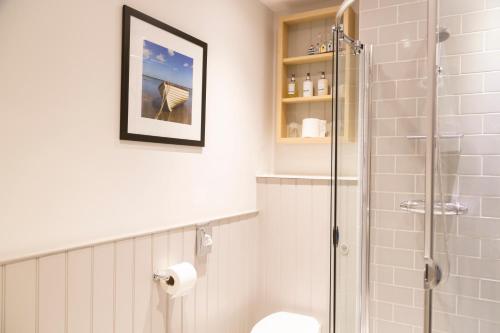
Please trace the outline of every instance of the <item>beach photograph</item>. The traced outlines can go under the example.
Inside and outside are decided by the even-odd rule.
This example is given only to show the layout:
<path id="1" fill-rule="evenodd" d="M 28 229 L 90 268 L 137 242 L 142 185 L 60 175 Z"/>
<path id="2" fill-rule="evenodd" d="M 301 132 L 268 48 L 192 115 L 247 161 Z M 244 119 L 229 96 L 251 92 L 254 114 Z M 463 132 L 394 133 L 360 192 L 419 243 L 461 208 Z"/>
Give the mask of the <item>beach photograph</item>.
<path id="1" fill-rule="evenodd" d="M 157 44 L 147 40 L 143 40 L 143 47 L 142 99 L 141 116 L 146 118 L 191 125 L 192 123 L 192 96 L 193 74 L 193 59 L 174 50 Z"/>

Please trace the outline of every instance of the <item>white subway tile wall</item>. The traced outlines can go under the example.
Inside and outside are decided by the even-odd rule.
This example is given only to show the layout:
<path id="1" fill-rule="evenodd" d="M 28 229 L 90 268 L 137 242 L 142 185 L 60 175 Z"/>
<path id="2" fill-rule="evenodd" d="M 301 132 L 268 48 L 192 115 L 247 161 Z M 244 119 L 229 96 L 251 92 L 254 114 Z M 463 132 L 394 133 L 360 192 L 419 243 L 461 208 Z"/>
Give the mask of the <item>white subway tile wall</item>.
<path id="1" fill-rule="evenodd" d="M 443 185 L 446 199 L 461 201 L 470 208 L 466 216 L 438 220 L 436 243 L 437 256 L 451 276 L 436 290 L 434 301 L 434 332 L 481 333 L 500 332 L 500 59 L 500 1 L 440 0 L 440 26 L 446 27 L 451 36 L 440 45 L 442 75 L 439 80 L 438 125 L 440 134 L 464 134 L 463 139 L 441 142 Z M 425 78 L 427 45 L 426 16 L 427 1 L 413 0 L 360 0 L 360 39 L 374 45 L 374 50 L 373 133 L 372 203 L 371 320 L 372 333 L 421 332 L 423 319 L 423 298 L 422 217 L 399 211 L 400 200 L 421 199 L 424 189 L 424 147 L 422 142 L 407 139 L 406 135 L 424 135 L 424 129 L 426 82 Z M 447 228 L 447 237 L 442 233 Z"/>

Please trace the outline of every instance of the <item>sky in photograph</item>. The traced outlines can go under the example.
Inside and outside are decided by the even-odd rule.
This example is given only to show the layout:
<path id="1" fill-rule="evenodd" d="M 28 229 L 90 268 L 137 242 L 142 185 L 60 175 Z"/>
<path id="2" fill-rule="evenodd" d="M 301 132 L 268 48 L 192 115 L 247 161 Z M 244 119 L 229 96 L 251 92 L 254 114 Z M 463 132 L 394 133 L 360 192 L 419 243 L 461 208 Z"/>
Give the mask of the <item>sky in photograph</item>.
<path id="1" fill-rule="evenodd" d="M 193 59 L 175 51 L 156 44 L 146 40 L 144 40 L 143 47 L 143 74 L 151 77 L 170 82 L 192 89 L 193 67 Z"/>

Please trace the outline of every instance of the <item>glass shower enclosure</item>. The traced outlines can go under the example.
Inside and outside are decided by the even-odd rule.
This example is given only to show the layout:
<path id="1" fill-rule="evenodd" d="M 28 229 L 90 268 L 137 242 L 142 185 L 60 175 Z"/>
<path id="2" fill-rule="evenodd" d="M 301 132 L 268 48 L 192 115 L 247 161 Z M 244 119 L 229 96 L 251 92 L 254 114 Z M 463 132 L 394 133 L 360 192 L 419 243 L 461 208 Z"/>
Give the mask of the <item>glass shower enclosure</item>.
<path id="1" fill-rule="evenodd" d="M 426 8 L 426 16 L 415 23 L 421 34 L 382 42 L 378 39 L 374 54 L 393 44 L 399 56 L 371 65 L 367 44 L 361 52 L 347 39 L 337 38 L 340 52 L 336 55 L 335 77 L 338 91 L 346 72 L 356 69 L 358 81 L 351 84 L 359 94 L 358 117 L 357 173 L 359 177 L 357 201 L 341 193 L 343 165 L 352 154 L 352 148 L 338 140 L 334 146 L 333 172 L 334 186 L 334 227 L 340 231 L 335 234 L 339 239 L 333 252 L 336 308 L 333 332 L 415 333 L 420 332 L 481 333 L 500 332 L 500 110 L 499 39 L 500 4 L 480 1 L 429 0 L 418 2 Z M 343 311 L 349 309 L 348 298 L 354 304 L 356 318 L 350 322 Z M 351 231 L 361 246 L 357 249 L 342 244 L 357 244 L 348 239 Z M 346 261 L 345 252 L 358 251 L 354 260 Z M 345 105 L 336 100 L 335 115 Z M 379 37 L 386 30 L 378 29 Z M 370 70 L 377 74 L 369 77 Z"/>

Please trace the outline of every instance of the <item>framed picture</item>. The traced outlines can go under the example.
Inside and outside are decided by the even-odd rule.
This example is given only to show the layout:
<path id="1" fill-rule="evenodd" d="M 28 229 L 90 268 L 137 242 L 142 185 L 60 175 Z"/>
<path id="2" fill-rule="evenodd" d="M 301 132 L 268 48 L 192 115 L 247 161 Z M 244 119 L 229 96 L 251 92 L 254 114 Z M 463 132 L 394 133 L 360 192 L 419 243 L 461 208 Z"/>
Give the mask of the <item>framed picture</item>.
<path id="1" fill-rule="evenodd" d="M 120 132 L 120 139 L 138 141 L 197 146 L 204 146 L 205 138 L 205 107 L 207 52 L 207 44 L 185 33 L 125 5 L 123 11 L 121 109 Z"/>

